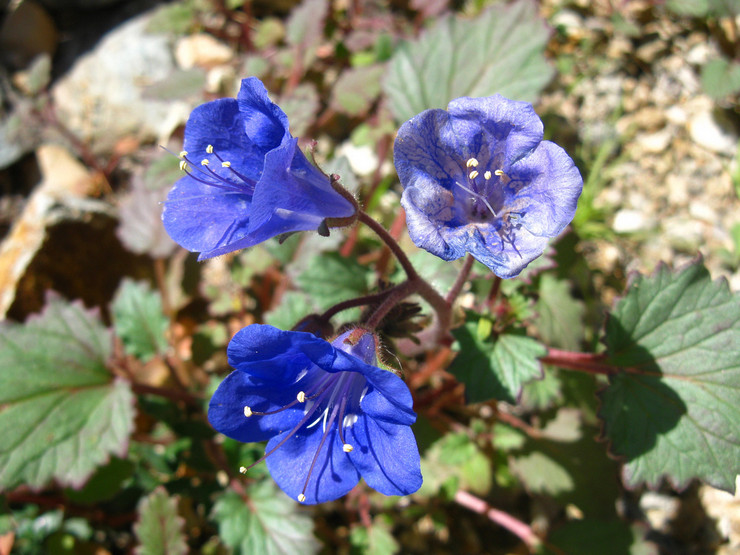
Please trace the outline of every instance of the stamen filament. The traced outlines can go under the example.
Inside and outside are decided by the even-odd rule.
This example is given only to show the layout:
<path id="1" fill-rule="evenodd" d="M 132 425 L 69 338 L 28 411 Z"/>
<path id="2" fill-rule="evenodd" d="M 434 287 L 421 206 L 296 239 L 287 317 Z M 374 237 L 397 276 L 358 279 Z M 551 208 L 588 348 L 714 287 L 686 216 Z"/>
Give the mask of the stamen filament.
<path id="1" fill-rule="evenodd" d="M 483 202 L 493 215 L 494 216 L 498 216 L 494 210 L 486 199 L 486 198 L 479 194 L 464 186 L 458 182 L 455 182 L 458 186 L 475 197 Z"/>

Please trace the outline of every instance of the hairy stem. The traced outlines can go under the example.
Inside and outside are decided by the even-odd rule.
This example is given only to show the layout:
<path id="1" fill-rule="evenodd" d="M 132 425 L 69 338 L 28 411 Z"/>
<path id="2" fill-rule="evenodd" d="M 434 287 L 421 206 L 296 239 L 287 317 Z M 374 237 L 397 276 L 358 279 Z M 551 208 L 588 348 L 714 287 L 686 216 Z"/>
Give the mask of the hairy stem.
<path id="1" fill-rule="evenodd" d="M 418 274 L 413 266 L 407 256 L 400 247 L 397 242 L 384 227 L 363 211 L 358 212 L 358 220 L 366 225 L 374 231 L 378 236 L 388 247 L 394 255 L 406 273 L 409 281 L 411 281 L 418 278 Z"/>
<path id="2" fill-rule="evenodd" d="M 618 368 L 605 363 L 604 364 L 605 356 L 600 354 L 585 353 L 566 351 L 550 348 L 546 356 L 540 358 L 540 361 L 546 364 L 550 364 L 561 368 L 593 374 L 608 375 L 612 375 L 618 372 Z"/>
<path id="3" fill-rule="evenodd" d="M 452 305 L 462 290 L 463 287 L 468 278 L 475 259 L 471 254 L 468 254 L 465 260 L 464 264 L 457 277 L 456 280 L 445 298 L 446 302 L 450 305 Z"/>
<path id="4" fill-rule="evenodd" d="M 378 293 L 359 297 L 340 302 L 327 309 L 321 316 L 321 320 L 327 321 L 338 313 L 348 309 L 360 306 L 365 306 L 382 301 L 389 295 L 393 294 L 394 291 L 403 285 L 403 283 L 385 290 Z"/>
<path id="5" fill-rule="evenodd" d="M 530 552 L 534 552 L 535 549 L 541 542 L 530 526 L 505 512 L 501 511 L 490 506 L 483 500 L 463 490 L 458 490 L 455 495 L 454 499 L 456 503 L 472 511 L 485 516 L 495 523 L 501 526 L 521 539 L 528 547 Z"/>

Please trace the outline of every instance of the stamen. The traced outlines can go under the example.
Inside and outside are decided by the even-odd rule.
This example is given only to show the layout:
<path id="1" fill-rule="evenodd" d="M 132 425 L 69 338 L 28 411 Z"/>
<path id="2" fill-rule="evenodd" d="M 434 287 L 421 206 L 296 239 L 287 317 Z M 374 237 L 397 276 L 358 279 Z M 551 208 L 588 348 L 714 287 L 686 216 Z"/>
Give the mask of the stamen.
<path id="1" fill-rule="evenodd" d="M 306 395 L 304 391 L 299 391 L 299 393 L 297 395 L 297 399 L 299 403 L 304 403 L 306 399 Z"/>
<path id="2" fill-rule="evenodd" d="M 225 168 L 230 168 L 231 166 L 231 162 L 227 161 L 222 161 L 221 166 Z"/>
<path id="3" fill-rule="evenodd" d="M 179 167 L 181 171 L 187 172 L 190 168 L 186 160 L 181 160 L 179 164 Z"/>
<path id="4" fill-rule="evenodd" d="M 493 216 L 497 216 L 496 212 L 493 209 L 486 199 L 481 195 L 469 189 L 457 182 L 455 182 L 458 186 L 475 197 L 483 202 L 493 215 Z"/>
<path id="5" fill-rule="evenodd" d="M 345 443 L 343 445 L 343 452 L 348 453 L 352 452 L 353 451 L 353 447 L 351 444 Z"/>
<path id="6" fill-rule="evenodd" d="M 502 169 L 498 169 L 494 171 L 494 174 L 499 177 L 505 175 L 504 171 Z"/>
<path id="7" fill-rule="evenodd" d="M 184 159 L 188 154 L 188 152 L 184 150 L 182 152 L 181 150 L 178 156 L 179 158 Z"/>
<path id="8" fill-rule="evenodd" d="M 209 165 L 209 161 L 208 159 L 205 159 L 201 160 L 201 165 L 203 166 L 207 166 Z"/>
<path id="9" fill-rule="evenodd" d="M 248 468 L 244 466 L 240 466 L 239 471 L 242 474 L 246 474 L 248 470 Z"/>
<path id="10" fill-rule="evenodd" d="M 305 496 L 305 495 L 301 493 L 301 494 L 298 495 L 297 500 L 301 503 L 305 502 L 306 497 Z"/>
<path id="11" fill-rule="evenodd" d="M 480 173 L 476 170 L 470 172 L 469 177 L 471 179 L 475 179 L 479 174 Z"/>
<path id="12" fill-rule="evenodd" d="M 210 145 L 210 144 L 206 147 L 206 151 L 208 154 L 212 154 L 214 150 L 213 145 Z"/>
<path id="13" fill-rule="evenodd" d="M 244 416 L 246 417 L 250 417 L 254 414 L 252 410 L 249 406 L 245 406 L 244 409 Z"/>
<path id="14" fill-rule="evenodd" d="M 474 168 L 478 166 L 479 164 L 478 160 L 476 158 L 472 157 L 467 160 L 466 165 L 468 168 L 472 167 Z"/>
<path id="15" fill-rule="evenodd" d="M 489 181 L 492 175 L 490 171 L 486 171 L 484 174 L 484 179 Z"/>

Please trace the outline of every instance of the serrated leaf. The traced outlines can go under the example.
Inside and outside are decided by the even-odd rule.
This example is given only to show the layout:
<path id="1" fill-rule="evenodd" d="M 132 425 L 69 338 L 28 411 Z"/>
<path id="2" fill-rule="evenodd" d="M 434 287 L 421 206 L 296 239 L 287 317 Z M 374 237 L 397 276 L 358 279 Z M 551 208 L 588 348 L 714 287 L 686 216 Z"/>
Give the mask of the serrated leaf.
<path id="1" fill-rule="evenodd" d="M 391 555 L 399 552 L 400 546 L 391 533 L 391 527 L 389 523 L 380 518 L 376 518 L 371 527 L 357 526 L 350 531 L 350 543 L 352 547 L 350 553 L 357 555 Z"/>
<path id="2" fill-rule="evenodd" d="M 724 58 L 720 58 L 709 61 L 702 69 L 701 76 L 702 86 L 705 92 L 714 99 L 722 99 L 730 95 L 740 92 L 740 63 L 728 60 Z"/>
<path id="3" fill-rule="evenodd" d="M 330 106 L 337 111 L 352 116 L 359 116 L 365 114 L 379 95 L 381 89 L 380 80 L 385 71 L 385 67 L 381 65 L 368 66 L 348 69 L 341 74 L 333 88 Z"/>
<path id="4" fill-rule="evenodd" d="M 296 279 L 297 285 L 312 298 L 321 311 L 341 301 L 367 293 L 369 275 L 368 270 L 353 259 L 343 257 L 336 253 L 328 253 L 315 257 L 310 260 L 307 267 Z"/>
<path id="5" fill-rule="evenodd" d="M 535 322 L 540 336 L 547 345 L 569 350 L 578 350 L 584 335 L 583 317 L 585 312 L 585 308 L 582 302 L 573 298 L 570 292 L 570 285 L 565 280 L 559 280 L 548 273 L 541 276 L 538 290 L 539 298 L 535 306 L 538 317 Z"/>
<path id="6" fill-rule="evenodd" d="M 279 305 L 264 314 L 264 321 L 265 323 L 284 330 L 290 330 L 302 319 L 310 314 L 314 311 L 314 306 L 309 296 L 302 292 L 298 291 L 287 291 L 282 297 Z"/>
<path id="7" fill-rule="evenodd" d="M 128 383 L 113 379 L 105 367 L 111 351 L 111 336 L 97 316 L 84 309 L 81 303 L 69 303 L 50 296 L 42 313 L 28 319 L 24 325 L 4 323 L 0 326 L 0 430 L 0 489 L 10 489 L 22 483 L 38 489 L 54 478 L 61 484 L 80 487 L 92 472 L 112 454 L 124 456 L 127 450 L 127 441 L 133 425 L 133 397 Z"/>
<path id="8" fill-rule="evenodd" d="M 298 505 L 277 489 L 270 479 L 252 485 L 247 489 L 248 503 L 240 496 L 232 491 L 228 491 L 217 500 L 214 506 L 213 515 L 218 525 L 220 539 L 237 554 L 248 555 L 254 554 L 267 555 L 308 555 L 318 552 L 319 546 L 313 535 L 313 521 L 309 516 L 298 511 Z"/>
<path id="9" fill-rule="evenodd" d="M 484 495 L 490 490 L 492 482 L 491 462 L 473 441 L 465 433 L 449 433 L 433 443 L 423 456 L 421 462 L 421 469 L 424 481 L 418 494 L 432 496 L 437 495 L 439 489 L 452 480 L 455 485 L 479 494 Z"/>
<path id="10" fill-rule="evenodd" d="M 158 291 L 153 291 L 146 282 L 138 282 L 125 278 L 119 287 L 112 304 L 112 309 L 116 334 L 121 338 L 126 352 L 139 358 L 146 362 L 156 355 L 164 353 L 168 345 L 166 335 L 169 322 L 163 311 L 161 296 Z"/>
<path id="11" fill-rule="evenodd" d="M 183 533 L 184 519 L 178 515 L 177 497 L 170 497 L 164 487 L 159 486 L 138 504 L 138 521 L 133 528 L 140 545 L 135 550 L 136 555 L 183 555 L 188 553 L 188 547 Z"/>
<path id="12" fill-rule="evenodd" d="M 549 30 L 537 14 L 535 3 L 521 0 L 506 7 L 494 6 L 473 19 L 445 17 L 415 41 L 401 46 L 391 60 L 388 74 L 384 82 L 384 89 L 390 100 L 391 109 L 398 121 L 405 121 L 426 109 L 445 108 L 451 100 L 463 96 L 481 97 L 498 93 L 512 99 L 533 102 L 553 75 L 553 71 L 543 55 L 549 36 Z"/>
<path id="13" fill-rule="evenodd" d="M 607 322 L 606 340 L 609 363 L 622 369 L 601 393 L 602 404 L 599 415 L 604 421 L 604 431 L 614 453 L 627 459 L 624 469 L 625 480 L 631 487 L 644 482 L 656 487 L 665 476 L 680 488 L 693 478 L 700 478 L 718 488 L 733 492 L 740 459 L 740 294 L 732 293 L 724 280 L 712 282 L 708 272 L 700 261 L 674 272 L 661 265 L 652 277 L 639 276 L 633 280 L 625 297 L 618 301 Z"/>
<path id="14" fill-rule="evenodd" d="M 301 63 L 303 68 L 309 67 L 315 56 L 316 50 L 323 38 L 324 22 L 328 12 L 329 5 L 327 0 L 304 0 L 299 6 L 293 9 L 286 23 L 286 39 L 289 44 L 299 49 L 299 53 L 303 58 Z"/>
<path id="15" fill-rule="evenodd" d="M 466 395 L 469 402 L 473 403 L 496 399 L 514 403 L 518 399 L 523 384 L 533 379 L 541 377 L 541 365 L 538 359 L 546 353 L 546 349 L 535 340 L 520 334 L 509 332 L 483 339 L 478 334 L 479 325 L 478 320 L 467 322 L 462 326 L 451 331 L 458 343 L 458 353 L 448 371 L 466 385 Z"/>

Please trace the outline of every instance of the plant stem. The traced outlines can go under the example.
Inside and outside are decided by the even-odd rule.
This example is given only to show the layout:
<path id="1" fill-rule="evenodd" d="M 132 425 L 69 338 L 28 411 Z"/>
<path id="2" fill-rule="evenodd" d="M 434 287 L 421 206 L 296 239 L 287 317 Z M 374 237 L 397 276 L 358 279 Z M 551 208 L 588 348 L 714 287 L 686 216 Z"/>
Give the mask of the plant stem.
<path id="1" fill-rule="evenodd" d="M 550 348 L 546 356 L 540 358 L 541 363 L 550 364 L 561 368 L 593 374 L 606 375 L 612 375 L 620 371 L 615 367 L 604 363 L 605 355 L 597 354 L 566 351 Z"/>
<path id="2" fill-rule="evenodd" d="M 469 276 L 471 270 L 475 259 L 472 255 L 468 254 L 465 260 L 464 264 L 457 277 L 456 280 L 444 300 L 450 305 L 452 305 L 460 293 Z"/>
<path id="3" fill-rule="evenodd" d="M 379 326 L 383 319 L 392 308 L 405 298 L 417 291 L 421 283 L 426 283 L 418 277 L 413 280 L 410 279 L 402 283 L 391 289 L 386 297 L 370 316 L 365 323 L 369 328 L 373 329 Z"/>
<path id="4" fill-rule="evenodd" d="M 505 512 L 501 511 L 490 506 L 486 502 L 467 492 L 462 490 L 458 490 L 455 495 L 454 499 L 456 503 L 472 511 L 485 516 L 495 523 L 501 526 L 521 539 L 528 547 L 530 552 L 534 552 L 535 549 L 541 542 L 530 526 Z"/>
<path id="5" fill-rule="evenodd" d="M 385 298 L 407 282 L 403 283 L 385 290 L 378 293 L 359 297 L 340 302 L 327 309 L 320 317 L 321 320 L 327 321 L 341 311 L 360 306 L 366 306 L 378 302 L 383 301 Z"/>
<path id="6" fill-rule="evenodd" d="M 365 224 L 374 231 L 383 242 L 387 245 L 398 261 L 407 275 L 409 282 L 418 278 L 418 274 L 408 258 L 396 241 L 383 226 L 363 211 L 358 211 L 358 220 Z"/>
<path id="7" fill-rule="evenodd" d="M 138 394 L 151 394 L 167 398 L 174 401 L 182 401 L 189 405 L 197 405 L 200 401 L 198 397 L 187 392 L 188 391 L 176 390 L 137 383 L 131 383 L 131 387 L 134 392 Z"/>

